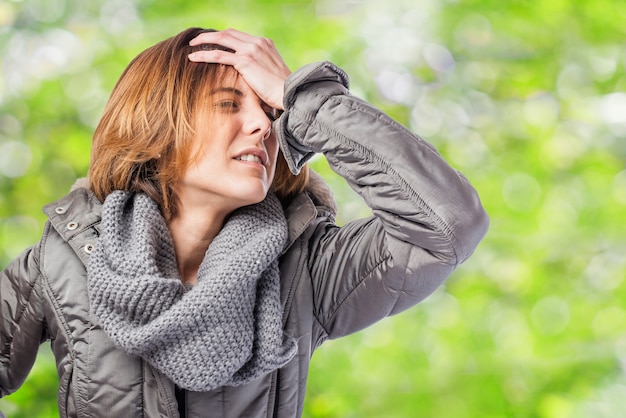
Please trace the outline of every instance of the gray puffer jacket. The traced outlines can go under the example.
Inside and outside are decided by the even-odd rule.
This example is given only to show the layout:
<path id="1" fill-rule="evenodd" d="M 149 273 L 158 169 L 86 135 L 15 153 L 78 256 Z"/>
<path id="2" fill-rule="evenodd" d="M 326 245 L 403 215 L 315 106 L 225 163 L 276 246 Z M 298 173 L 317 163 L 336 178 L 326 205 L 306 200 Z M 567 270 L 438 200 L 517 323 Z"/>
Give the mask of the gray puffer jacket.
<path id="1" fill-rule="evenodd" d="M 177 391 L 173 383 L 145 362 L 113 346 L 90 311 L 86 282 L 86 263 L 98 237 L 101 205 L 89 190 L 80 187 L 44 209 L 49 218 L 40 242 L 13 261 L 0 275 L 0 396 L 17 390 L 29 373 L 41 342 L 50 340 L 55 355 L 60 382 L 58 398 L 60 417 L 179 417 L 179 402 L 187 417 L 296 417 L 301 416 L 310 357 L 324 341 L 356 332 L 385 317 L 407 309 L 430 295 L 459 264 L 468 258 L 487 231 L 488 219 L 477 195 L 465 177 L 446 164 L 433 147 L 373 107 L 349 94 L 345 73 L 329 63 L 315 63 L 296 71 L 286 82 L 285 111 L 274 126 L 289 164 L 296 172 L 313 153 L 323 153 L 333 169 L 347 180 L 373 210 L 373 216 L 337 227 L 331 192 L 315 174 L 308 189 L 285 207 L 289 228 L 289 241 L 280 260 L 284 330 L 298 339 L 298 353 L 286 366 L 240 387 L 223 387 L 207 393 Z"/>

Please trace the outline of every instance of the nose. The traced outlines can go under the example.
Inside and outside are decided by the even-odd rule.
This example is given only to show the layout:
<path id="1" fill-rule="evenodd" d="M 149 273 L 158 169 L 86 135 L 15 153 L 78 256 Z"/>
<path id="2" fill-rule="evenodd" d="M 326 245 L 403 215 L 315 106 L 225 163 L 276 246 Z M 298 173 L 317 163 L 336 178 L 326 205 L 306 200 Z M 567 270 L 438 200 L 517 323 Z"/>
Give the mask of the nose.
<path id="1" fill-rule="evenodd" d="M 258 136 L 264 141 L 269 138 L 271 131 L 271 122 L 261 105 L 257 105 L 250 109 L 244 116 L 244 132 L 249 135 Z"/>

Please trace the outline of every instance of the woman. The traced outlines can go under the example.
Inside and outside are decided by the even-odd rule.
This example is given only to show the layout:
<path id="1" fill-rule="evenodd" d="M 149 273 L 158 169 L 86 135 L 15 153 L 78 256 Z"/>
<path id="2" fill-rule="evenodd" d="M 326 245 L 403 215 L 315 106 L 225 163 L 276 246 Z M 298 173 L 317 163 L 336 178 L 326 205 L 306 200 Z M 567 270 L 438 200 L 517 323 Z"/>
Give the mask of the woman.
<path id="1" fill-rule="evenodd" d="M 56 358 L 60 382 L 58 399 L 60 416 L 137 417 L 219 416 L 292 417 L 301 415 L 310 356 L 324 341 L 353 333 L 383 318 L 409 308 L 431 294 L 458 265 L 469 257 L 486 232 L 488 219 L 473 188 L 463 176 L 446 164 L 431 146 L 376 109 L 349 94 L 347 75 L 330 63 L 313 63 L 291 74 L 271 41 L 230 29 L 222 31 L 189 29 L 144 51 L 129 65 L 114 89 L 94 135 L 89 180 L 78 183 L 70 194 L 44 208 L 49 218 L 41 241 L 7 266 L 1 275 L 0 390 L 3 396 L 16 390 L 27 376 L 42 341 L 50 339 Z M 323 153 L 332 168 L 347 180 L 373 210 L 373 216 L 337 227 L 331 191 L 305 162 L 315 153 Z"/>

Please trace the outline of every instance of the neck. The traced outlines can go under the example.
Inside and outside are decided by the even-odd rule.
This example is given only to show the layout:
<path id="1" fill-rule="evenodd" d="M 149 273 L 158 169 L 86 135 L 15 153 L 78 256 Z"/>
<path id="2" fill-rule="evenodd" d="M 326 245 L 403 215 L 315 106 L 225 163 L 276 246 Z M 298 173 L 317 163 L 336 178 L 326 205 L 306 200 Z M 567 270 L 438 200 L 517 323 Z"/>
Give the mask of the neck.
<path id="1" fill-rule="evenodd" d="M 172 237 L 179 272 L 181 279 L 184 283 L 194 285 L 197 281 L 197 274 L 199 267 L 203 260 L 207 250 L 212 241 L 221 229 L 228 214 L 224 213 L 216 213 L 205 207 L 192 209 L 183 207 L 178 208 L 177 214 L 167 223 Z"/>

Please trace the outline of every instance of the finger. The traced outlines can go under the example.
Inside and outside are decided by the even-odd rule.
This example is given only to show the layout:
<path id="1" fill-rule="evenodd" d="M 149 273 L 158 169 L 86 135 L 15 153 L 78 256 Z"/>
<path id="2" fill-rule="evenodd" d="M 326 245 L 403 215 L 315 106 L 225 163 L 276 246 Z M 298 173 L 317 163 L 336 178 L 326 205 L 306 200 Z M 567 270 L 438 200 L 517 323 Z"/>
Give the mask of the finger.
<path id="1" fill-rule="evenodd" d="M 236 52 L 238 51 L 243 52 L 247 50 L 246 46 L 252 44 L 258 43 L 258 38 L 232 29 L 228 29 L 220 32 L 209 32 L 201 33 L 189 42 L 189 46 L 196 46 L 204 44 L 208 44 L 219 45 L 230 49 Z"/>
<path id="2" fill-rule="evenodd" d="M 240 58 L 233 53 L 217 49 L 212 50 L 203 50 L 195 51 L 189 54 L 188 57 L 190 61 L 199 62 L 211 63 L 215 63 L 229 65 L 236 67 L 239 62 Z"/>
<path id="3" fill-rule="evenodd" d="M 234 30 L 229 33 L 214 37 L 215 33 L 208 33 L 199 39 L 205 43 L 209 43 L 230 49 L 230 52 L 218 52 L 218 49 L 196 50 L 188 56 L 190 60 L 198 62 L 208 62 L 232 65 L 241 71 L 258 65 L 269 72 L 273 72 L 287 76 L 291 73 L 289 69 L 276 49 L 272 41 L 268 39 L 249 36 L 252 42 L 242 41 L 233 35 L 243 34 Z"/>
<path id="4" fill-rule="evenodd" d="M 234 42 L 238 41 L 245 42 L 253 42 L 258 37 L 233 29 L 224 29 L 226 30 L 211 32 L 204 32 L 198 35 L 189 42 L 189 45 L 193 46 L 205 43 L 214 43 L 219 44 L 222 42 Z"/>
<path id="5" fill-rule="evenodd" d="M 203 44 L 213 44 L 222 46 L 232 50 L 235 54 L 247 55 L 256 60 L 267 63 L 271 65 L 276 65 L 283 62 L 278 53 L 272 40 L 268 38 L 257 37 L 234 29 L 229 29 L 219 32 L 209 32 L 200 34 L 190 42 L 191 47 Z"/>

